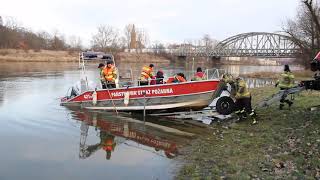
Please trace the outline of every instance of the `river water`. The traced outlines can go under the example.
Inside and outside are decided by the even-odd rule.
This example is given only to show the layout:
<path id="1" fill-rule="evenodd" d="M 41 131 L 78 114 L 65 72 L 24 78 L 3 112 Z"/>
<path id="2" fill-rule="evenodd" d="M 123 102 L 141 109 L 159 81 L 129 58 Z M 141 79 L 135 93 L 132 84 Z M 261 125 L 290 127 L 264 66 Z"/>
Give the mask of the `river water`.
<path id="1" fill-rule="evenodd" d="M 68 63 L 64 64 L 44 63 L 0 63 L 0 160 L 0 180 L 24 179 L 29 180 L 40 179 L 44 180 L 49 179 L 122 179 L 173 179 L 175 169 L 175 157 L 179 155 L 179 149 L 189 145 L 191 136 L 187 133 L 199 134 L 200 130 L 196 128 L 176 123 L 171 123 L 164 119 L 152 118 L 152 122 L 145 124 L 137 118 L 127 114 L 117 117 L 112 113 L 90 112 L 68 109 L 59 105 L 59 99 L 64 96 L 71 85 L 79 80 L 80 74 L 77 64 Z M 283 67 L 253 66 L 226 66 L 218 68 L 225 68 L 234 73 L 242 73 L 258 71 L 281 71 Z M 156 69 L 163 69 L 168 74 L 187 69 L 191 70 L 189 66 L 182 63 L 178 64 L 162 64 L 156 65 Z M 95 64 L 91 64 L 87 66 L 87 77 L 97 82 L 99 75 Z M 119 70 L 132 68 L 137 73 L 144 63 L 118 63 Z M 216 66 L 199 64 L 207 68 Z M 262 81 L 261 85 L 268 83 Z"/>

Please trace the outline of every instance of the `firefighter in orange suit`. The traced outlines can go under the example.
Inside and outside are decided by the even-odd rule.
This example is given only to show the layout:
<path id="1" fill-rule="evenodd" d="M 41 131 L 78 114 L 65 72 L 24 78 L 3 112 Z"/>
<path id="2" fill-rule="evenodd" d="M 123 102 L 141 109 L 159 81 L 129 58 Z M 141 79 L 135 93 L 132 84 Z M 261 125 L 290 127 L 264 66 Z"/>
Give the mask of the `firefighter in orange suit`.
<path id="1" fill-rule="evenodd" d="M 173 77 L 169 77 L 166 83 L 177 83 L 186 82 L 185 75 L 182 73 L 176 73 L 178 74 Z"/>
<path id="2" fill-rule="evenodd" d="M 108 61 L 106 66 L 103 70 L 103 74 L 106 81 L 106 84 L 107 88 L 116 88 L 115 80 L 117 79 L 117 72 L 116 68 L 111 61 Z"/>
<path id="3" fill-rule="evenodd" d="M 149 85 L 149 81 L 154 78 L 153 71 L 154 65 L 152 64 L 148 65 L 150 66 L 145 66 L 142 68 L 142 72 L 141 72 L 139 84 L 140 86 Z"/>

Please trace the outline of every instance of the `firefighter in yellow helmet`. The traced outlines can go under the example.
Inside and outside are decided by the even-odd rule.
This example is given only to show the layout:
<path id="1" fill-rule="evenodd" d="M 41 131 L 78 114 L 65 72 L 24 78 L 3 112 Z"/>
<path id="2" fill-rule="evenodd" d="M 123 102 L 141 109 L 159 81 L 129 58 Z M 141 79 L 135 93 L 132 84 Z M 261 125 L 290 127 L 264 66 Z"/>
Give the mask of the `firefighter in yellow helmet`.
<path id="1" fill-rule="evenodd" d="M 142 71 L 140 77 L 139 84 L 140 86 L 149 85 L 149 81 L 154 78 L 153 69 L 154 65 L 152 64 L 148 65 L 150 66 L 144 66 L 142 69 Z"/>
<path id="2" fill-rule="evenodd" d="M 290 70 L 289 65 L 285 65 L 284 67 L 284 71 L 281 75 L 280 79 L 276 82 L 275 87 L 279 87 L 281 91 L 282 90 L 285 91 L 289 89 L 294 87 L 294 76 Z M 288 99 L 286 99 L 288 94 L 286 93 L 285 92 L 281 98 L 280 102 L 279 109 L 282 110 L 285 104 L 283 103 L 287 103 L 290 109 L 291 105 L 292 107 L 293 102 Z"/>
<path id="3" fill-rule="evenodd" d="M 230 82 L 234 82 L 235 94 L 235 100 L 236 98 L 235 105 L 236 109 L 235 113 L 239 116 L 239 120 L 245 119 L 249 115 L 253 122 L 251 123 L 253 124 L 257 124 L 256 115 L 255 111 L 252 109 L 251 100 L 251 94 L 248 88 L 248 86 L 246 82 L 242 78 L 238 77 L 233 81 Z"/>

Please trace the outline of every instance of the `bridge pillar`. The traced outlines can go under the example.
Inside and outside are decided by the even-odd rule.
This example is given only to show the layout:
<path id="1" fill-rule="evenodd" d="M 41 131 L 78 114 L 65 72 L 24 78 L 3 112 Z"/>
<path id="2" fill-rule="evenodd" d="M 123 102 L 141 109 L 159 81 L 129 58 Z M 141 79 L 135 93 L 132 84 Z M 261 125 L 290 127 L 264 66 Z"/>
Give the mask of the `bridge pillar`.
<path id="1" fill-rule="evenodd" d="M 221 56 L 212 56 L 211 59 L 213 61 L 220 61 L 221 60 Z"/>

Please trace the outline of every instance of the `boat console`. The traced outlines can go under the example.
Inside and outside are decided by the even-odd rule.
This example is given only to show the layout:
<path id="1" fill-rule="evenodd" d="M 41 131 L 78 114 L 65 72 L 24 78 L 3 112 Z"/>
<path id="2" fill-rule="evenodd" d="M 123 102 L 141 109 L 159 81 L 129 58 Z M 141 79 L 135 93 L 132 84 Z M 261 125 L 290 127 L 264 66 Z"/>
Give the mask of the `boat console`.
<path id="1" fill-rule="evenodd" d="M 303 86 L 308 90 L 320 90 L 320 52 L 319 52 L 316 57 L 312 60 L 310 64 L 311 66 L 311 71 L 316 72 L 314 75 L 314 80 L 312 80 L 302 81 L 302 86 Z"/>

